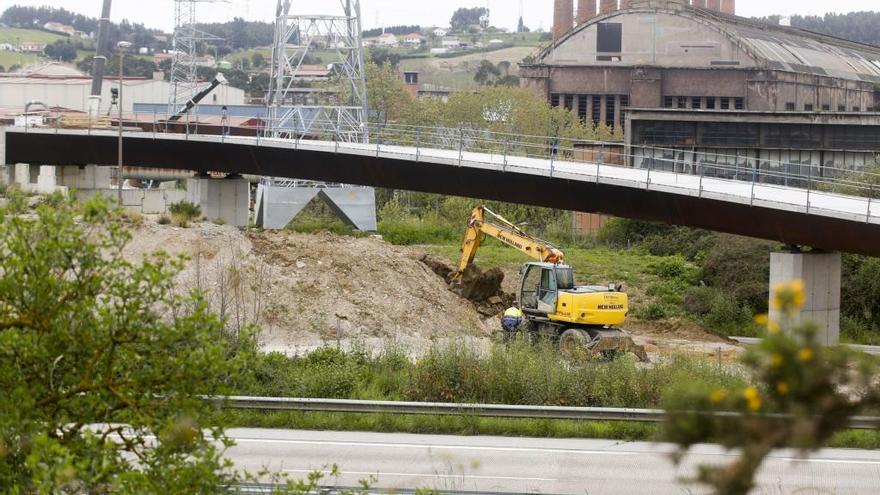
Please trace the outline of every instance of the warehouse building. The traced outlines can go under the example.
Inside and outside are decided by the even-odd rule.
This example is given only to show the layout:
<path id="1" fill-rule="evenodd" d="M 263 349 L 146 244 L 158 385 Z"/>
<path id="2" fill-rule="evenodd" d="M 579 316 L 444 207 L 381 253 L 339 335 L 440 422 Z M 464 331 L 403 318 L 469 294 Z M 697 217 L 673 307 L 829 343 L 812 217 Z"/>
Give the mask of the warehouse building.
<path id="1" fill-rule="evenodd" d="M 735 16 L 734 1 L 637 0 L 579 0 L 576 16 L 573 0 L 555 0 L 554 41 L 551 46 L 521 64 L 521 83 L 554 104 L 574 111 L 585 120 L 617 127 L 625 124 L 627 108 L 655 108 L 743 112 L 832 112 L 865 113 L 880 109 L 880 48 L 785 26 L 770 25 Z"/>

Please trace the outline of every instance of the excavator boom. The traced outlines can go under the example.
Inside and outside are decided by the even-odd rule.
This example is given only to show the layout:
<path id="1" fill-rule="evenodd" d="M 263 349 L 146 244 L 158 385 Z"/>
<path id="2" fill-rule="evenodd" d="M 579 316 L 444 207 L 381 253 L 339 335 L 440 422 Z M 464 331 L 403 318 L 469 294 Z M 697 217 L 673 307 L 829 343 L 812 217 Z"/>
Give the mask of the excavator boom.
<path id="1" fill-rule="evenodd" d="M 453 281 L 460 280 L 467 267 L 473 263 L 476 254 L 485 235 L 497 239 L 507 245 L 520 251 L 541 262 L 560 263 L 564 261 L 564 253 L 550 243 L 531 236 L 520 229 L 515 225 L 496 213 L 481 205 L 475 208 L 471 214 L 461 248 L 461 257 L 457 271 L 452 276 Z M 487 221 L 487 216 L 492 219 Z"/>

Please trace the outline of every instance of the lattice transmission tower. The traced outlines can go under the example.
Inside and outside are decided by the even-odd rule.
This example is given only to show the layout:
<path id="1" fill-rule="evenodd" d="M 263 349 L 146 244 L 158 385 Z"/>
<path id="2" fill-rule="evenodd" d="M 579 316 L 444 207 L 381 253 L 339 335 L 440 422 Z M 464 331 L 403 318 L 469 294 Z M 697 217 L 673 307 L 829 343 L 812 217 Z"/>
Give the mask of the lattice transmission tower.
<path id="1" fill-rule="evenodd" d="M 197 29 L 197 23 L 196 8 L 198 3 L 228 3 L 228 0 L 174 0 L 175 16 L 175 27 L 173 35 L 173 54 L 171 70 L 168 115 L 174 115 L 198 92 L 202 84 L 199 80 L 197 71 L 198 65 L 198 43 L 206 41 L 216 41 L 221 39 Z"/>
<path id="2" fill-rule="evenodd" d="M 324 136 L 351 142 L 369 142 L 368 109 L 365 77 L 360 0 L 324 1 L 330 11 L 337 6 L 336 12 L 304 15 L 291 13 L 291 0 L 278 0 L 270 88 L 267 96 L 268 132 L 275 137 L 299 138 Z M 303 67 L 314 63 L 318 59 L 313 54 L 322 50 L 321 64 L 331 68 L 330 89 L 314 88 L 312 77 Z M 332 54 L 328 60 L 327 52 Z"/>

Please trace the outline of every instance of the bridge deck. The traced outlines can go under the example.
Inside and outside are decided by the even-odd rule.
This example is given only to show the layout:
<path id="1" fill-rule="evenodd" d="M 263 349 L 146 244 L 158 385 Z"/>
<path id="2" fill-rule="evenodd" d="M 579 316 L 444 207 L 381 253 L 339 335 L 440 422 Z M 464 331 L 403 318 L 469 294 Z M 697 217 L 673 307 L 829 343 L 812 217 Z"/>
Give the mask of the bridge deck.
<path id="1" fill-rule="evenodd" d="M 329 141 L 298 141 L 252 138 L 131 132 L 125 134 L 125 165 L 251 174 L 348 183 L 499 200 L 656 221 L 733 233 L 825 249 L 880 255 L 880 215 L 875 215 L 873 199 L 775 185 L 602 164 L 560 161 L 530 157 L 383 144 L 357 144 Z M 117 161 L 115 132 L 10 128 L 6 130 L 7 163 L 114 165 Z"/>

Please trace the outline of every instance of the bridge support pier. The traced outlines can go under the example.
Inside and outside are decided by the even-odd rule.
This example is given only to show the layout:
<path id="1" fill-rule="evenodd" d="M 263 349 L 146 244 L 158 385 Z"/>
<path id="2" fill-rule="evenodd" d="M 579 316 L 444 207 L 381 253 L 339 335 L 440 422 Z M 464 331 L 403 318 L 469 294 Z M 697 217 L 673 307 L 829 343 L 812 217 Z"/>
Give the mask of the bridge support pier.
<path id="1" fill-rule="evenodd" d="M 801 279 L 804 283 L 805 303 L 802 309 L 794 318 L 794 322 L 813 321 L 818 327 L 818 340 L 825 345 L 835 345 L 839 343 L 840 325 L 841 253 L 791 252 L 771 253 L 770 274 L 771 298 L 772 300 L 772 288 L 777 284 Z M 781 316 L 771 308 L 769 317 L 773 319 Z"/>
<path id="2" fill-rule="evenodd" d="M 248 225 L 250 200 L 250 185 L 248 181 L 236 175 L 232 175 L 223 179 L 203 177 L 196 177 L 186 180 L 186 195 L 187 201 L 200 206 L 203 214 L 210 220 L 220 219 L 227 224 L 239 227 L 244 227 Z"/>

